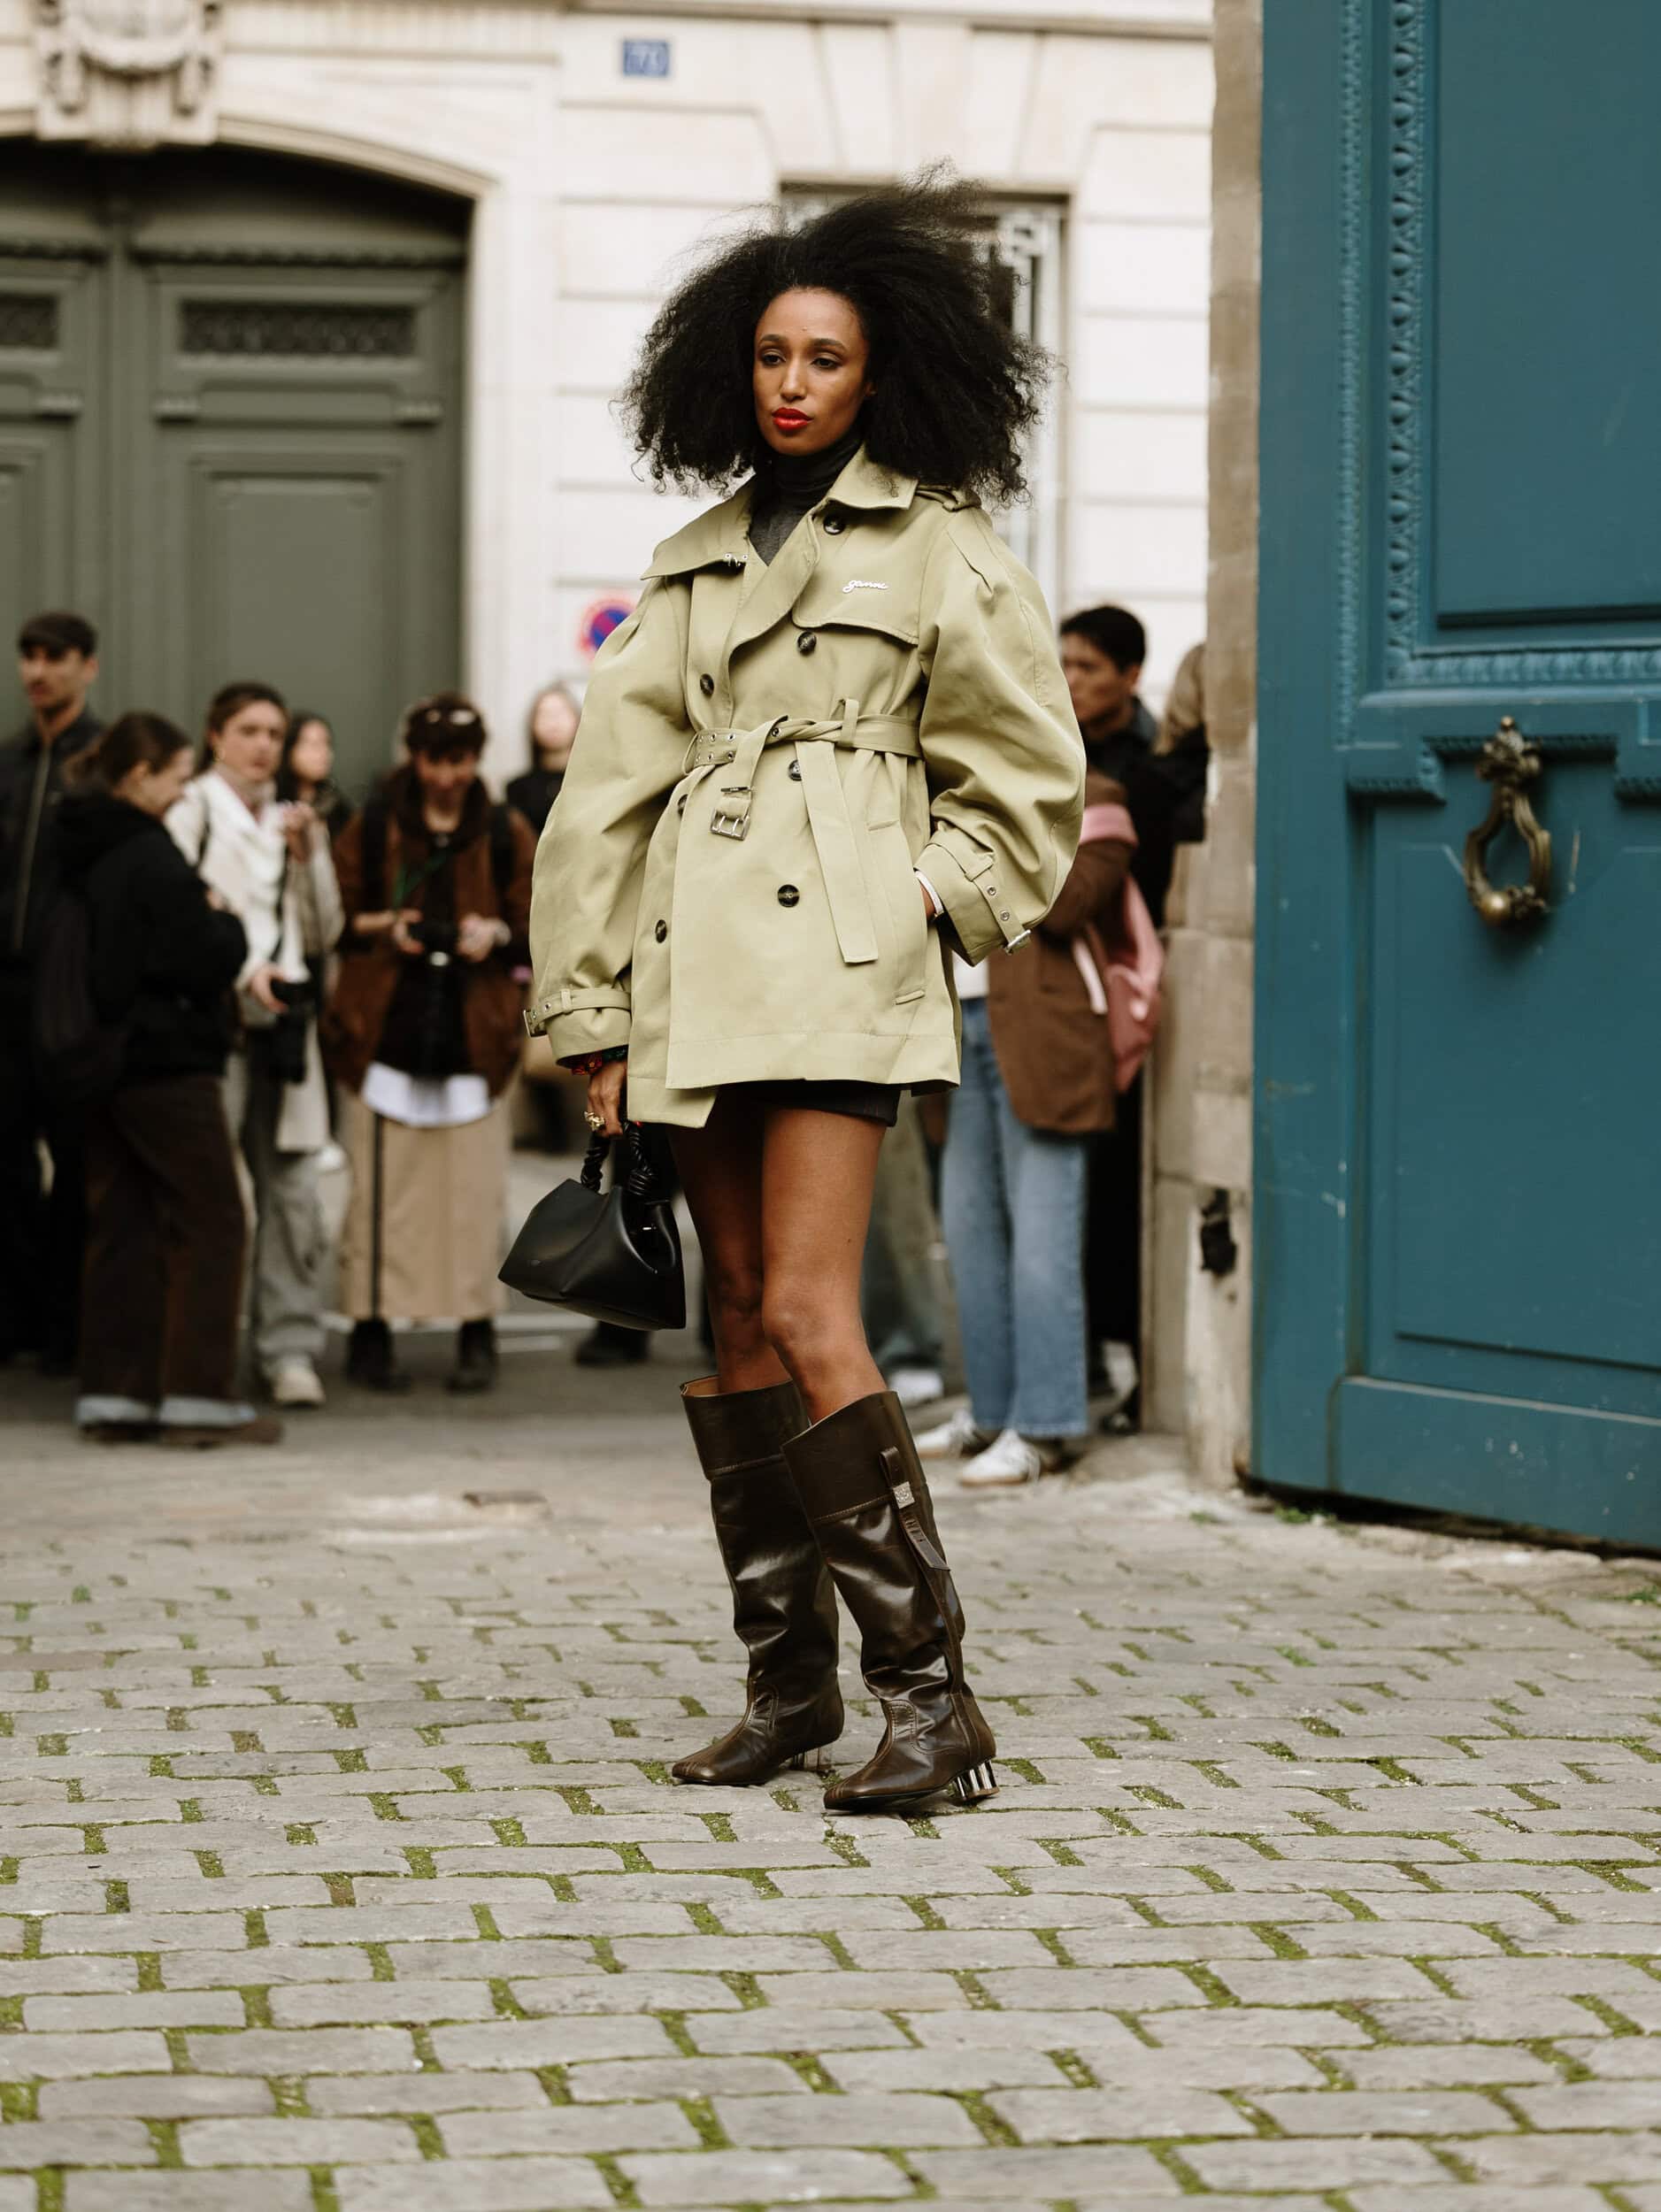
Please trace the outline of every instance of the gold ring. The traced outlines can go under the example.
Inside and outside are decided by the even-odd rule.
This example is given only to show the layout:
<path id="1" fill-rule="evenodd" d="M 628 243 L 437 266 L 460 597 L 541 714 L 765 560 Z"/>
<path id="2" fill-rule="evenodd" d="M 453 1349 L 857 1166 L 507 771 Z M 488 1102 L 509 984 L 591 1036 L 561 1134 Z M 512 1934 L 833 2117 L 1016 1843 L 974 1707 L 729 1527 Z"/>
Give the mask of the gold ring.
<path id="1" fill-rule="evenodd" d="M 587 1110 L 584 1116 L 585 1121 L 589 1129 L 597 1133 L 604 1128 L 604 1116 Z"/>

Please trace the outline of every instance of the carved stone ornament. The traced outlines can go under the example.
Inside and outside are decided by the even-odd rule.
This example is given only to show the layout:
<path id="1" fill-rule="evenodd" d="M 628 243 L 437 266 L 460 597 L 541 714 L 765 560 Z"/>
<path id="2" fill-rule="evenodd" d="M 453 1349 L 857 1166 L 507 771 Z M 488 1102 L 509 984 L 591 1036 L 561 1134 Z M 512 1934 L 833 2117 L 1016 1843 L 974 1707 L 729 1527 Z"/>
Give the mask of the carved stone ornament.
<path id="1" fill-rule="evenodd" d="M 105 146 L 138 149 L 166 142 L 208 143 L 216 136 L 222 0 L 36 0 L 36 49 L 39 74 L 37 130 L 42 139 L 73 139 Z"/>

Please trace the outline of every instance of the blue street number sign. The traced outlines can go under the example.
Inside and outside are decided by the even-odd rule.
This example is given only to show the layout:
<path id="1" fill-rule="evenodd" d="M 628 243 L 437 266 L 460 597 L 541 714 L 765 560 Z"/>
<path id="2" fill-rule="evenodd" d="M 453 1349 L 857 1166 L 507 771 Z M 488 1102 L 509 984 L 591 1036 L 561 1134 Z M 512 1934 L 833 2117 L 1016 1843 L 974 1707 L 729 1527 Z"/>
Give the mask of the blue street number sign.
<path id="1" fill-rule="evenodd" d="M 622 42 L 622 73 L 627 77 L 667 79 L 672 73 L 672 44 L 667 39 L 625 39 Z"/>

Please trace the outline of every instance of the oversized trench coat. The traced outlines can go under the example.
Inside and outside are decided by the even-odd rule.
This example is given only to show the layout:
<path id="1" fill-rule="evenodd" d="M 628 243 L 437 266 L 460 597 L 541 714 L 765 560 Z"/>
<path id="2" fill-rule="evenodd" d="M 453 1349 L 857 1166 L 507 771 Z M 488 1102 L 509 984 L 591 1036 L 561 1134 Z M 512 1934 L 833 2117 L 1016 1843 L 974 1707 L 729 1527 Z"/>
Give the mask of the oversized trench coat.
<path id="1" fill-rule="evenodd" d="M 638 607 L 597 657 L 569 771 L 538 847 L 532 922 L 535 1025 L 561 1058 L 628 1046 L 628 1112 L 636 1120 L 701 1126 L 721 1085 L 793 1078 L 923 1086 L 959 1079 L 958 1021 L 947 952 L 954 945 L 972 962 L 1019 943 L 1049 910 L 1071 866 L 1079 835 L 1085 760 L 1041 593 L 973 502 L 882 471 L 861 450 L 768 567 L 748 544 L 748 486 L 666 541 L 655 555 Z M 942 925 L 929 926 L 917 871 L 945 908 Z"/>

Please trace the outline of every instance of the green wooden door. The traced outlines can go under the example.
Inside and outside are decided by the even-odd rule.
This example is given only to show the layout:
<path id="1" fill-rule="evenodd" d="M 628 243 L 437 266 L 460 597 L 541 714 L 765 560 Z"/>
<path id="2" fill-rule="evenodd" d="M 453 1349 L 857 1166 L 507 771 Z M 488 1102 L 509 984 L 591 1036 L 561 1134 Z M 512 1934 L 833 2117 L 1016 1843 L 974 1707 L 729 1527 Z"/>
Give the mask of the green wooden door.
<path id="1" fill-rule="evenodd" d="M 0 153 L 0 578 L 9 609 L 67 601 L 91 613 L 104 634 L 104 710 L 150 703 L 196 729 L 208 695 L 229 679 L 266 680 L 335 722 L 343 781 L 359 790 L 388 762 L 400 708 L 417 694 L 460 679 L 460 478 L 466 211 L 458 203 L 354 173 L 225 150 L 119 158 L 12 145 Z"/>
<path id="2" fill-rule="evenodd" d="M 1257 1071 L 1257 1469 L 1266 1479 L 1624 1540 L 1661 1544 L 1661 300 L 1635 248 L 1661 225 L 1661 145 L 1652 111 L 1661 72 L 1661 6 L 1633 0 L 1270 0 L 1266 10 Z M 1509 927 L 1488 926 L 1466 893 L 1465 847 L 1494 795 L 1477 770 L 1507 718 L 1541 763 L 1528 794 L 1553 842 L 1544 913 Z M 1526 858 L 1511 829 L 1491 851 L 1494 877 L 1517 883 Z"/>

